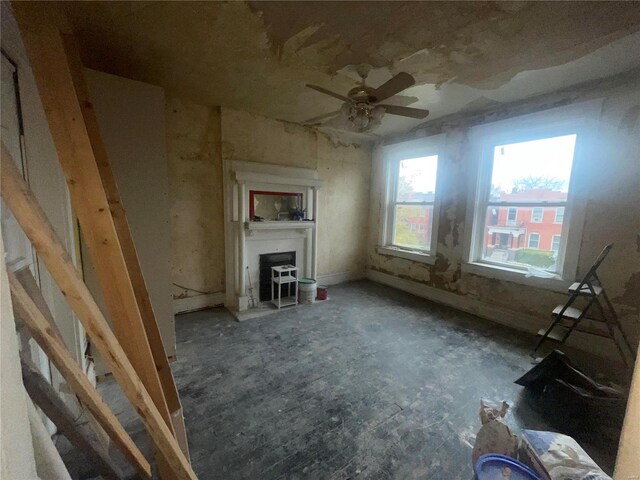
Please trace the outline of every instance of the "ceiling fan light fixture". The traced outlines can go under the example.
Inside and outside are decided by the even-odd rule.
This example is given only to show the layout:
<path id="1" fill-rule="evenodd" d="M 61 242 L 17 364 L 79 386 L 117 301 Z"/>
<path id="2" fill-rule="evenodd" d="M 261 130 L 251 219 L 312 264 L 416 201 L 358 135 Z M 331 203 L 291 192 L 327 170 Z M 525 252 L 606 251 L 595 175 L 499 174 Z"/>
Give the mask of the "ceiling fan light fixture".
<path id="1" fill-rule="evenodd" d="M 358 110 L 356 115 L 353 117 L 352 121 L 356 128 L 360 130 L 364 130 L 368 127 L 370 119 L 366 110 Z"/>
<path id="2" fill-rule="evenodd" d="M 356 104 L 352 109 L 352 113 L 349 118 L 354 126 L 360 131 L 364 131 L 369 127 L 371 119 L 370 107 L 366 104 Z"/>

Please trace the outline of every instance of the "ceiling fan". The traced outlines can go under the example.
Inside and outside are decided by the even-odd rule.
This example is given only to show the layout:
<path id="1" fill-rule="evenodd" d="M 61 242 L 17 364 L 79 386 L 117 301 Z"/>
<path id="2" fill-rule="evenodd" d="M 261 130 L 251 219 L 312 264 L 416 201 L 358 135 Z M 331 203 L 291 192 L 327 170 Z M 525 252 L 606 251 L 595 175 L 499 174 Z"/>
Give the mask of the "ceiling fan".
<path id="1" fill-rule="evenodd" d="M 361 132 L 365 131 L 380 124 L 382 118 L 385 113 L 419 119 L 423 119 L 429 114 L 429 110 L 379 103 L 399 93 L 415 84 L 415 80 L 412 75 L 404 72 L 399 73 L 378 88 L 373 88 L 366 85 L 366 79 L 371 68 L 369 65 L 359 65 L 356 72 L 362 79 L 361 83 L 352 89 L 344 96 L 316 85 L 307 84 L 306 86 L 321 93 L 332 96 L 344 102 L 340 110 L 321 115 L 307 120 L 304 124 L 318 124 L 320 121 L 341 115 L 349 120 L 350 124 L 357 130 Z"/>

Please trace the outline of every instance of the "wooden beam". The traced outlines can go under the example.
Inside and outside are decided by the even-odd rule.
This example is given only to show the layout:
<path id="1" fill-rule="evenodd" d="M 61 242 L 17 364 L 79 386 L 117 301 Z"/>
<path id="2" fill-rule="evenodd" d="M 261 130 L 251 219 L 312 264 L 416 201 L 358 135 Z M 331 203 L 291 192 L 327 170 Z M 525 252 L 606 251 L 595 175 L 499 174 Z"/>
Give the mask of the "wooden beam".
<path id="1" fill-rule="evenodd" d="M 64 247 L 17 169 L 9 152 L 3 143 L 0 158 L 0 193 L 34 248 L 63 293 L 72 309 L 84 326 L 90 339 L 104 357 L 125 394 L 141 417 L 152 441 L 173 472 L 173 478 L 196 480 L 196 476 L 173 435 L 120 344 L 109 327 L 108 323 L 81 278 Z M 73 360 L 60 341 L 56 342 L 51 330 L 29 297 L 23 294 L 21 304 L 30 307 L 31 318 L 40 319 L 36 324 L 41 340 L 53 346 L 51 350 L 62 359 Z M 82 378 L 90 385 L 86 376 L 80 371 L 82 377 L 77 379 L 78 385 L 84 385 Z M 83 399 L 85 403 L 98 400 L 83 392 L 87 398 Z M 15 281 L 17 293 L 24 292 L 19 282 Z M 75 371 L 67 364 L 71 374 Z M 104 412 L 93 412 L 95 416 Z M 71 363 L 79 370 L 77 364 Z"/>
<path id="2" fill-rule="evenodd" d="M 96 467 L 98 473 L 110 479 L 120 479 L 124 478 L 122 473 L 109 456 L 106 450 L 98 443 L 97 439 L 92 438 L 83 431 L 77 424 L 72 413 L 52 387 L 32 363 L 28 359 L 21 355 L 22 377 L 26 390 L 33 401 L 56 426 L 61 433 L 81 452 L 86 455 Z"/>
<path id="3" fill-rule="evenodd" d="M 189 456 L 186 432 L 179 394 L 170 367 L 144 278 L 131 232 L 102 137 L 94 108 L 89 96 L 76 37 L 69 34 L 62 34 L 63 41 L 70 71 L 100 176 L 107 199 L 128 272 L 147 336 L 155 365 L 162 387 L 178 440 L 185 455 Z"/>
<path id="4" fill-rule="evenodd" d="M 114 331 L 123 349 L 151 397 L 172 435 L 175 435 L 172 420 L 155 364 L 141 314 L 113 219 L 79 101 L 66 54 L 62 33 L 71 33 L 65 20 L 53 6 L 38 2 L 31 3 L 13 2 L 13 7 L 34 76 L 42 101 L 58 156 L 66 177 L 73 209 L 76 214 L 98 278 Z"/>
<path id="5" fill-rule="evenodd" d="M 27 266 L 13 272 L 15 276 L 46 319 L 51 327 L 61 339 L 62 335 L 59 329 L 36 281 L 29 267 Z"/>
<path id="6" fill-rule="evenodd" d="M 96 418 L 125 456 L 146 479 L 151 477 L 151 467 L 109 408 L 104 402 L 96 390 L 66 348 L 62 340 L 43 315 L 12 272 L 8 271 L 9 282 L 15 314 L 26 324 L 35 340 L 68 383 L 73 392 L 77 395 Z"/>
<path id="7" fill-rule="evenodd" d="M 50 326 L 64 343 L 63 338 L 40 288 L 37 283 L 29 267 L 26 266 L 14 272 L 17 279 L 48 322 Z M 87 411 L 88 427 L 93 433 L 103 449 L 109 449 L 110 439 L 108 435 L 89 411 Z M 27 337 L 31 338 L 29 331 L 24 322 L 18 322 L 18 325 L 23 328 Z M 81 359 L 76 358 L 79 364 Z"/>

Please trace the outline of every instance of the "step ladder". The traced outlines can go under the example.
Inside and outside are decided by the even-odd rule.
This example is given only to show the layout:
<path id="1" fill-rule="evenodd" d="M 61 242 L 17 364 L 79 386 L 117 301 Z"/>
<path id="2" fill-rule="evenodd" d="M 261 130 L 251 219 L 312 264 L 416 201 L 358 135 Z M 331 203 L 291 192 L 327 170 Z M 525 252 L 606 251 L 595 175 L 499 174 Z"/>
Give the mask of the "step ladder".
<path id="1" fill-rule="evenodd" d="M 573 283 L 568 289 L 568 298 L 565 304 L 556 306 L 552 313 L 553 321 L 547 329 L 541 329 L 538 333 L 541 337 L 533 351 L 533 355 L 547 339 L 555 340 L 564 345 L 571 332 L 576 331 L 612 339 L 616 346 L 624 362 L 628 367 L 632 365 L 634 356 L 634 351 L 630 342 L 621 326 L 614 308 L 597 274 L 597 270 L 612 248 L 614 244 L 607 244 L 604 248 L 586 274 L 582 281 Z M 592 307 L 596 308 L 601 318 L 587 317 L 587 313 Z M 573 305 L 581 302 L 586 306 L 579 308 Z"/>

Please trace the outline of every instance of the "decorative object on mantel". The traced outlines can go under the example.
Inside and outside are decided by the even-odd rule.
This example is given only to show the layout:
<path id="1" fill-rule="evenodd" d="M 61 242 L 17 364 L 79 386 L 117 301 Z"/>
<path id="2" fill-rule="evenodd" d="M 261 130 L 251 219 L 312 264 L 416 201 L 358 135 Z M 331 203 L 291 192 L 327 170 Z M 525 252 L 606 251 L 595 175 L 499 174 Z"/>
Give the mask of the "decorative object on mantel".
<path id="1" fill-rule="evenodd" d="M 292 215 L 292 219 L 295 221 L 309 220 L 310 219 L 305 219 L 306 211 L 308 210 L 298 207 L 293 210 L 291 214 Z"/>
<path id="2" fill-rule="evenodd" d="M 271 298 L 273 303 L 279 309 L 283 307 L 297 305 L 298 284 L 298 280 L 297 276 L 298 268 L 292 265 L 284 265 L 280 266 L 272 267 L 271 288 Z M 287 287 L 287 297 L 282 298 L 282 291 L 285 284 Z M 292 296 L 291 289 L 292 284 L 295 289 Z M 276 289 L 277 291 L 277 298 L 276 295 Z"/>

